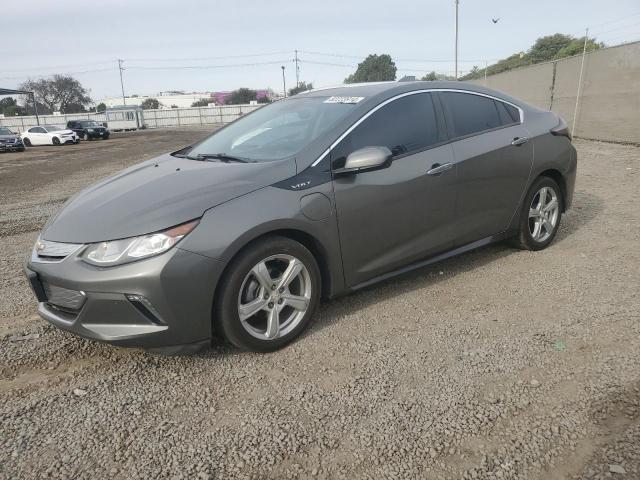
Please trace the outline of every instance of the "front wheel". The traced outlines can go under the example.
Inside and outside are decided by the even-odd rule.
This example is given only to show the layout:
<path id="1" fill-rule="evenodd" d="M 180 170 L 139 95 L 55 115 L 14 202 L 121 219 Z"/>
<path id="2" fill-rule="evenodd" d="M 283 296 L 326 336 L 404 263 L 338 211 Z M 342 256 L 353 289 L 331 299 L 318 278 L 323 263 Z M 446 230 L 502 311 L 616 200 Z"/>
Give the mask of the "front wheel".
<path id="1" fill-rule="evenodd" d="M 214 327 L 230 342 L 241 349 L 259 352 L 268 352 L 281 348 L 300 335 L 310 322 L 320 300 L 321 278 L 317 263 L 311 252 L 300 243 L 285 237 L 274 236 L 254 243 L 239 254 L 228 267 L 228 272 L 222 282 L 214 311 Z"/>
<path id="2" fill-rule="evenodd" d="M 558 230 L 561 221 L 563 201 L 562 193 L 557 183 L 549 177 L 540 177 L 531 186 L 525 198 L 520 218 L 518 237 L 513 239 L 517 247 L 528 250 L 540 250 L 546 248 L 553 240 Z"/>
<path id="3" fill-rule="evenodd" d="M 54 138 L 53 136 L 52 143 L 55 146 L 59 146 L 61 143 L 59 138 L 55 137 Z"/>
<path id="4" fill-rule="evenodd" d="M 31 147 L 32 145 L 32 144 L 29 138 L 25 138 L 24 137 L 23 142 L 26 147 Z"/>

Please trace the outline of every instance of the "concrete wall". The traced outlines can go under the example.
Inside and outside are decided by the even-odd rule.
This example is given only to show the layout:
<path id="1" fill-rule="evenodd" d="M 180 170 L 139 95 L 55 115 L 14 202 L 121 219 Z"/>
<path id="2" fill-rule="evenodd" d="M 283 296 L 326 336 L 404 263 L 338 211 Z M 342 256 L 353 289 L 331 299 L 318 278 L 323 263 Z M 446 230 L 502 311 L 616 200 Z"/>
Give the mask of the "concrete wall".
<path id="1" fill-rule="evenodd" d="M 640 42 L 628 44 L 599 50 L 586 55 L 581 93 L 578 103 L 578 113 L 576 121 L 575 135 L 579 137 L 610 141 L 616 141 L 640 143 Z M 577 56 L 570 58 L 523 68 L 489 76 L 486 83 L 488 87 L 505 92 L 538 107 L 551 110 L 563 117 L 572 129 L 582 57 Z M 477 80 L 472 82 L 484 85 L 484 80 Z"/>

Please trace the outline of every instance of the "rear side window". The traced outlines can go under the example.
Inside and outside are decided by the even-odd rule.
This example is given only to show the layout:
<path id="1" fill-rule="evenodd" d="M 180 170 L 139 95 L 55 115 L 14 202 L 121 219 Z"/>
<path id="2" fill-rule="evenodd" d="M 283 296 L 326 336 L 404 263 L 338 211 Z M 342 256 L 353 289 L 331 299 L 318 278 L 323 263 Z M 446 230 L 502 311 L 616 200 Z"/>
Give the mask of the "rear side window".
<path id="1" fill-rule="evenodd" d="M 364 121 L 342 141 L 335 154 L 338 163 L 334 164 L 334 168 L 339 168 L 349 154 L 358 149 L 371 146 L 385 146 L 390 149 L 394 157 L 422 150 L 443 140 L 439 134 L 435 111 L 432 98 L 429 93 L 420 93 L 406 96 L 393 101 L 376 111 Z"/>
<path id="2" fill-rule="evenodd" d="M 452 92 L 443 92 L 440 93 L 447 118 L 448 125 L 453 137 L 459 137 L 477 133 L 499 127 L 503 125 L 498 109 L 494 100 L 490 98 L 472 94 Z"/>
<path id="3" fill-rule="evenodd" d="M 509 125 L 515 123 L 519 123 L 520 119 L 519 112 L 516 108 L 500 101 L 495 101 L 496 106 L 497 106 L 502 125 Z"/>

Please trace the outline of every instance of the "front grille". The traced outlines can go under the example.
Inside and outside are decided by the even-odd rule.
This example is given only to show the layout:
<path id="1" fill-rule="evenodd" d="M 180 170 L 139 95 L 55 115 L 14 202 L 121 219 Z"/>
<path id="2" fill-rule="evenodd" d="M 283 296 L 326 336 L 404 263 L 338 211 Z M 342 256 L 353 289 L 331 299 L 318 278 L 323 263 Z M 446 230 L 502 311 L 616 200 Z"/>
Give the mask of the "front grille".
<path id="1" fill-rule="evenodd" d="M 68 289 L 51 284 L 46 281 L 42 281 L 42 285 L 47 299 L 47 303 L 59 308 L 72 311 L 78 311 L 83 305 L 86 299 L 84 292 Z"/>

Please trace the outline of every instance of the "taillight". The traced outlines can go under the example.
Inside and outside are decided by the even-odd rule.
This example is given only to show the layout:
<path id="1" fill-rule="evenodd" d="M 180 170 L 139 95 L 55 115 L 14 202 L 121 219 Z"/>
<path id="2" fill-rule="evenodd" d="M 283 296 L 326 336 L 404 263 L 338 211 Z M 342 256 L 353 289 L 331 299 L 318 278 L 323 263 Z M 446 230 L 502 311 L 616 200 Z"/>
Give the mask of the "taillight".
<path id="1" fill-rule="evenodd" d="M 563 119 L 559 117 L 559 123 L 555 127 L 550 130 L 550 133 L 555 136 L 563 136 L 569 139 L 569 141 L 573 141 L 572 140 L 571 134 L 568 127 L 566 123 Z"/>

